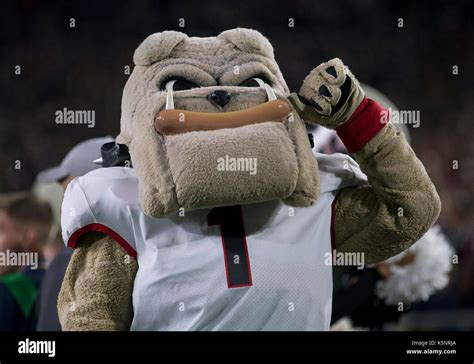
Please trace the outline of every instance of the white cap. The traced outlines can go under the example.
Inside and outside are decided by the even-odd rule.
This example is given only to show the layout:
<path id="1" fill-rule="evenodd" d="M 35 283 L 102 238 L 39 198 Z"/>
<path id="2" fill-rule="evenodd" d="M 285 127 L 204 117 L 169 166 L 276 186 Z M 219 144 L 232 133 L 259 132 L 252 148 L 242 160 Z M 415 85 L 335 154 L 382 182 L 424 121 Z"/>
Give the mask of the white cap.
<path id="1" fill-rule="evenodd" d="M 107 136 L 108 137 L 93 138 L 82 142 L 73 147 L 58 166 L 44 170 L 37 175 L 36 182 L 39 183 L 48 183 L 58 181 L 69 176 L 81 176 L 93 170 L 102 167 L 94 163 L 93 161 L 101 157 L 101 148 L 103 144 L 114 141 L 113 137 Z"/>

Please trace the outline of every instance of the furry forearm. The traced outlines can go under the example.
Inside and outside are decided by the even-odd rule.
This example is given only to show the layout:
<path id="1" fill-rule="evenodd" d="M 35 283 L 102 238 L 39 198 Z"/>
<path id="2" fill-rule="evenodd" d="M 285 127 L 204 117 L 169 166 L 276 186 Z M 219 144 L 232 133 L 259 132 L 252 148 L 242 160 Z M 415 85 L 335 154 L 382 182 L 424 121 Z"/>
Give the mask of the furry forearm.
<path id="1" fill-rule="evenodd" d="M 136 260 L 125 253 L 119 245 L 109 237 L 98 233 L 87 233 L 81 240 L 71 259 L 65 275 L 58 299 L 58 308 L 59 318 L 64 331 L 113 331 L 128 330 L 133 317 L 132 300 L 132 293 L 134 280 L 138 267 Z"/>
<path id="2" fill-rule="evenodd" d="M 398 133 L 393 125 L 388 124 L 359 151 L 355 154 L 362 170 L 368 177 L 369 184 L 342 190 L 336 201 L 335 220 L 335 238 L 338 251 L 349 252 L 364 252 L 367 264 L 382 261 L 406 249 L 423 236 L 439 216 L 441 205 L 439 197 L 422 164 L 418 159 L 402 134 Z"/>

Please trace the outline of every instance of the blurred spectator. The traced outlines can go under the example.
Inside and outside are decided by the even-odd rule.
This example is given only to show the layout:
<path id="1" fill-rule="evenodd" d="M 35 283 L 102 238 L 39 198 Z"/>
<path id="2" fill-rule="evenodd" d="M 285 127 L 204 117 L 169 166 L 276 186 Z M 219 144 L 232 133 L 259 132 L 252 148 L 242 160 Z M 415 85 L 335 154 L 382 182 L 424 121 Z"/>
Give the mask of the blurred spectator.
<path id="1" fill-rule="evenodd" d="M 44 251 L 44 259 L 46 268 L 48 268 L 51 263 L 63 248 L 64 244 L 60 235 L 60 212 L 64 191 L 63 187 L 57 182 L 45 184 L 36 183 L 32 188 L 33 194 L 38 197 L 49 202 L 53 212 L 53 225 L 51 231 L 51 238 Z"/>
<path id="2" fill-rule="evenodd" d="M 17 193 L 0 196 L 0 313 L 0 331 L 22 331 L 34 329 L 37 319 L 35 305 L 41 281 L 44 275 L 43 256 L 42 251 L 49 238 L 52 224 L 52 211 L 48 203 L 39 199 L 30 193 Z"/>
<path id="3" fill-rule="evenodd" d="M 80 143 L 71 149 L 64 158 L 60 165 L 49 169 L 38 174 L 37 179 L 38 184 L 59 183 L 65 191 L 70 181 L 75 177 L 83 175 L 101 166 L 93 162 L 93 161 L 101 157 L 101 148 L 103 144 L 113 141 L 114 139 L 110 137 L 101 137 L 87 140 Z M 72 249 L 65 247 L 58 231 L 58 236 L 56 240 L 60 242 L 62 246 L 57 256 L 51 263 L 44 277 L 38 303 L 38 307 L 39 317 L 37 327 L 37 331 L 61 331 L 61 327 L 59 321 L 57 311 L 57 300 L 64 275 L 72 255 Z"/>

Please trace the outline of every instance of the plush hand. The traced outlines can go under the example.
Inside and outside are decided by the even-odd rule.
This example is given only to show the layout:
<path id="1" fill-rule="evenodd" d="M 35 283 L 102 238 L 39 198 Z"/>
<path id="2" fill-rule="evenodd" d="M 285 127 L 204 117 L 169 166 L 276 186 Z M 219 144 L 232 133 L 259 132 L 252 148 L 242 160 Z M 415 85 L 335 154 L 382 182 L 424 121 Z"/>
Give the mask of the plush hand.
<path id="1" fill-rule="evenodd" d="M 299 93 L 300 94 L 292 93 L 289 98 L 296 110 L 303 118 L 307 123 L 316 123 L 331 129 L 334 129 L 348 120 L 364 98 L 364 93 L 355 77 L 339 58 L 334 58 L 320 65 L 311 71 L 305 79 Z"/>

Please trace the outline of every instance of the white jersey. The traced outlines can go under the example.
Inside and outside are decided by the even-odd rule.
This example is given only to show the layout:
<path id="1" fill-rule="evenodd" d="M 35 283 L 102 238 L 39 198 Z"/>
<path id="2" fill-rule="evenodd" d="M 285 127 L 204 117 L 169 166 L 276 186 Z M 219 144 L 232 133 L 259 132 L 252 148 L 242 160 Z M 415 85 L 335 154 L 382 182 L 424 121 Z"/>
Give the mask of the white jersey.
<path id="1" fill-rule="evenodd" d="M 98 169 L 72 181 L 67 188 L 62 208 L 62 224 L 63 238 L 68 245 L 74 247 L 80 235 L 90 231 L 100 231 L 109 235 L 131 255 L 137 258 L 139 268 L 134 282 L 133 297 L 134 318 L 130 330 L 327 330 L 330 324 L 332 297 L 332 268 L 328 261 L 331 251 L 332 202 L 338 189 L 365 183 L 365 178 L 354 161 L 344 154 L 329 156 L 317 155 L 321 182 L 321 197 L 314 206 L 307 208 L 292 208 L 277 200 L 261 203 L 230 207 L 198 210 L 156 219 L 147 216 L 141 211 L 138 199 L 137 178 L 133 169 L 120 167 Z"/>

